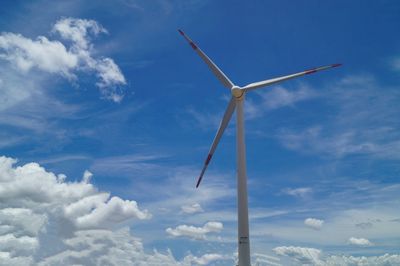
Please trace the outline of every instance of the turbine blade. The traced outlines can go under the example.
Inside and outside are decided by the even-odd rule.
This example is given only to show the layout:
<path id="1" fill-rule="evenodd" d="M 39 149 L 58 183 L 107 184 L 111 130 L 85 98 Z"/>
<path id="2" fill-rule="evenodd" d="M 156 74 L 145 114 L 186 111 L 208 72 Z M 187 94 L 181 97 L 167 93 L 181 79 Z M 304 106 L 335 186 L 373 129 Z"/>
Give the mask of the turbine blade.
<path id="1" fill-rule="evenodd" d="M 241 87 L 247 91 L 248 91 L 252 90 L 271 85 L 275 83 L 281 82 L 287 80 L 305 75 L 315 73 L 319 71 L 341 66 L 343 64 L 332 64 L 330 65 L 315 68 L 300 72 L 285 76 L 275 78 L 262 81 L 249 84 L 243 87 Z"/>
<path id="2" fill-rule="evenodd" d="M 231 118 L 236 106 L 236 101 L 235 97 L 232 97 L 225 112 L 222 120 L 216 134 L 203 167 L 200 175 L 198 178 L 197 185 L 196 183 L 196 188 L 199 186 L 205 172 L 212 157 L 221 138 Z"/>
<path id="3" fill-rule="evenodd" d="M 178 30 L 181 35 L 187 40 L 190 45 L 197 53 L 203 60 L 208 66 L 214 74 L 220 81 L 225 87 L 229 88 L 229 89 L 233 87 L 234 85 L 229 79 L 218 67 L 198 46 L 181 30 Z"/>

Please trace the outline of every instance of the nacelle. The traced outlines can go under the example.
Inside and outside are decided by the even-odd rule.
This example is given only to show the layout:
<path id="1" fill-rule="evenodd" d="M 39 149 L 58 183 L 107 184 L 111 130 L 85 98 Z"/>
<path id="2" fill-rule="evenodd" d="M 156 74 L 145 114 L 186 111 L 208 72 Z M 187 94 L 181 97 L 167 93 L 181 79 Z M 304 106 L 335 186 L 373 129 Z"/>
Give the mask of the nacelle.
<path id="1" fill-rule="evenodd" d="M 231 91 L 232 95 L 236 98 L 241 98 L 243 95 L 245 91 L 241 88 L 237 86 L 233 86 L 231 89 Z"/>

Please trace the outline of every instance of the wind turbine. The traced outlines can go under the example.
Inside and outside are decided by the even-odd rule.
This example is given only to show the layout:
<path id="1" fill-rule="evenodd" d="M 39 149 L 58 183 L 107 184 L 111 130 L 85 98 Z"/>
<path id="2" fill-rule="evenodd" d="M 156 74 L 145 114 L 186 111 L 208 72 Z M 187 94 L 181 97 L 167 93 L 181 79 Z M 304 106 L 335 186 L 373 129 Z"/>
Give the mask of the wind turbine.
<path id="1" fill-rule="evenodd" d="M 246 93 L 264 87 L 280 82 L 305 75 L 315 73 L 319 71 L 341 66 L 341 64 L 335 64 L 314 68 L 293 74 L 256 82 L 248 84 L 242 87 L 235 85 L 219 68 L 185 33 L 181 30 L 177 31 L 187 40 L 190 45 L 208 66 L 214 74 L 226 88 L 230 89 L 232 95 L 214 139 L 197 182 L 196 189 L 199 186 L 205 172 L 220 140 L 230 120 L 233 113 L 236 108 L 236 128 L 237 162 L 237 195 L 238 217 L 238 266 L 250 266 L 250 248 L 249 231 L 248 208 L 246 165 L 246 156 L 244 130 L 244 101 Z"/>

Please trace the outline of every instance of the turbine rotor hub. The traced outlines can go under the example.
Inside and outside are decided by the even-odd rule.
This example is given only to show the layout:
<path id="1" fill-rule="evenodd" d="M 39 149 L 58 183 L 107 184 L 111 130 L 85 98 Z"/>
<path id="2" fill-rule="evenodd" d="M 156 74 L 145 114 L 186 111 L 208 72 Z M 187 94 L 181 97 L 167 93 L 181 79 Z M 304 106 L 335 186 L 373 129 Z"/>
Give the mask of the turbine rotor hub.
<path id="1" fill-rule="evenodd" d="M 237 86 L 233 86 L 231 89 L 231 92 L 234 97 L 238 99 L 242 98 L 244 94 L 244 90 L 241 88 Z"/>

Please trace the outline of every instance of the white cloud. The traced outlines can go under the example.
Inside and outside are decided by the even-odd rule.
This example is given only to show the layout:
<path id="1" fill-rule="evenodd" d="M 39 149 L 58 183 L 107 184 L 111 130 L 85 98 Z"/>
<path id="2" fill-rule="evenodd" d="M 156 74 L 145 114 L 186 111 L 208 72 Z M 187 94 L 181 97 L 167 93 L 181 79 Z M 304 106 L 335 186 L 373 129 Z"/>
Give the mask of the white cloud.
<path id="1" fill-rule="evenodd" d="M 152 175 L 160 172 L 164 170 L 161 166 L 153 162 L 161 159 L 169 157 L 165 155 L 135 155 L 130 155 L 116 156 L 101 158 L 95 160 L 91 167 L 92 171 L 103 174 L 108 175 L 126 175 L 130 176 L 133 174 L 140 175 L 144 175 L 148 174 Z M 111 119 L 115 119 L 113 116 Z"/>
<path id="2" fill-rule="evenodd" d="M 220 108 L 221 112 L 205 112 L 198 110 L 197 110 L 192 107 L 190 107 L 183 113 L 191 115 L 191 119 L 194 126 L 198 127 L 204 130 L 215 130 L 219 125 L 223 116 L 223 112 L 225 107 Z"/>
<path id="3" fill-rule="evenodd" d="M 301 150 L 305 153 L 313 152 L 328 153 L 338 157 L 341 157 L 350 154 L 361 154 L 376 153 L 388 147 L 380 147 L 376 144 L 370 141 L 360 142 L 358 141 L 359 136 L 356 131 L 350 129 L 346 131 L 338 133 L 334 136 L 326 136 L 322 126 L 311 126 L 300 132 L 294 132 L 286 130 L 281 131 L 278 138 L 286 148 L 294 150 Z M 393 145 L 399 145 L 398 143 L 394 142 Z"/>
<path id="4" fill-rule="evenodd" d="M 258 253 L 254 253 L 253 255 L 252 253 L 253 260 L 256 266 L 257 265 L 267 265 L 278 266 L 283 265 L 280 263 L 280 259 L 277 257 L 272 256 Z"/>
<path id="5" fill-rule="evenodd" d="M 101 193 L 86 179 L 82 182 L 65 182 L 65 175 L 56 175 L 47 171 L 34 162 L 22 166 L 14 167 L 16 161 L 3 156 L 0 160 L 0 244 L 2 252 L 9 252 L 3 256 L 9 256 L 11 261 L 17 257 L 30 257 L 42 248 L 40 244 L 40 239 L 46 236 L 46 228 L 59 227 L 67 235 L 81 229 L 112 228 L 132 219 L 148 219 L 151 215 L 145 210 L 140 210 L 135 201 L 125 201 L 117 197 L 112 197 L 107 193 Z"/>
<path id="6" fill-rule="evenodd" d="M 202 206 L 209 206 L 218 201 L 225 200 L 234 200 L 236 195 L 236 190 L 234 189 L 233 182 L 229 174 L 225 175 L 217 175 L 210 172 L 207 181 L 203 184 L 201 189 L 195 189 L 195 180 L 191 177 L 198 175 L 198 170 L 185 167 L 175 169 L 176 172 L 163 180 L 155 187 L 154 182 L 141 181 L 140 179 L 130 190 L 140 194 L 144 191 L 153 191 L 152 195 L 157 195 L 157 198 L 152 197 L 152 201 L 146 206 L 155 213 L 162 208 L 165 212 L 165 216 L 157 218 L 169 220 L 176 215 L 176 210 L 181 208 L 183 202 L 187 202 L 189 198 L 193 202 L 198 203 Z M 235 212 L 227 211 L 196 213 L 196 215 L 187 215 L 184 217 L 185 223 L 193 224 L 202 221 L 209 221 L 214 220 L 221 221 L 227 219 L 226 214 L 235 217 Z M 167 172 L 166 168 L 156 168 L 155 174 L 159 173 L 158 169 Z M 175 217 L 171 223 L 176 225 L 176 219 Z M 155 170 L 153 166 L 151 171 Z"/>
<path id="7" fill-rule="evenodd" d="M 397 252 L 394 240 L 400 236 L 400 228 L 397 222 L 392 220 L 397 218 L 398 200 L 399 190 L 397 185 L 396 189 L 391 189 L 389 185 L 380 186 L 381 192 L 376 189 L 372 192 L 368 192 L 367 196 L 360 198 L 366 206 L 362 207 L 357 203 L 357 209 L 353 204 L 358 201 L 353 190 L 349 190 L 339 197 L 335 193 L 335 196 L 324 199 L 317 203 L 307 204 L 300 207 L 296 205 L 277 221 L 279 222 L 265 220 L 259 222 L 253 223 L 252 230 L 253 235 L 267 237 L 283 243 L 307 243 L 307 245 L 322 247 L 327 245 L 339 247 L 349 252 L 358 251 L 360 247 L 353 245 L 349 245 L 349 237 L 354 236 L 366 238 L 373 242 L 375 248 L 365 249 L 364 255 L 376 255 L 376 250 L 384 246 L 384 251 L 388 253 L 393 252 Z M 324 217 L 329 217 L 329 223 L 324 223 L 322 228 L 323 238 L 320 233 L 310 233 L 310 229 L 298 222 L 297 215 L 303 216 L 306 212 L 311 217 L 316 217 L 322 213 Z M 363 222 L 368 222 L 372 225 L 367 230 L 355 225 Z M 372 241 L 379 238 L 379 244 Z M 380 194 L 384 195 L 386 198 L 381 198 Z M 335 182 L 341 183 L 337 179 Z M 347 209 L 352 206 L 352 209 Z"/>
<path id="8" fill-rule="evenodd" d="M 4 67 L 3 63 L 0 68 L 0 74 L 1 78 L 0 87 L 0 111 L 1 113 L 13 106 L 29 99 L 32 98 L 32 94 L 38 91 L 38 87 L 37 85 L 39 82 L 37 76 L 30 78 L 25 77 L 20 75 L 15 69 Z M 1 48 L 0 51 L 1 54 Z"/>
<path id="9" fill-rule="evenodd" d="M 2 251 L 6 251 L 10 253 L 12 255 L 23 255 L 27 256 L 36 250 L 39 244 L 37 239 L 35 237 L 25 236 L 15 236 L 14 234 L 10 233 L 9 234 L 5 234 L 0 236 L 0 246 L 2 250 Z"/>
<path id="10" fill-rule="evenodd" d="M 40 266 L 63 265 L 111 265 L 115 266 L 134 265 L 142 266 L 153 265 L 179 266 L 202 265 L 206 265 L 213 261 L 227 259 L 224 255 L 211 253 L 198 257 L 189 254 L 180 261 L 177 261 L 169 250 L 165 253 L 161 253 L 155 250 L 151 253 L 145 253 L 142 244 L 140 240 L 131 236 L 128 228 L 124 228 L 114 232 L 107 230 L 86 230 L 75 233 L 73 237 L 63 241 L 67 247 L 64 251 L 44 259 L 37 264 Z"/>
<path id="11" fill-rule="evenodd" d="M 266 108 L 271 110 L 286 106 L 290 106 L 297 102 L 304 100 L 309 99 L 316 96 L 316 93 L 305 85 L 301 85 L 298 90 L 288 90 L 281 86 L 276 86 L 270 90 L 267 91 L 261 95 L 263 99 L 263 104 Z"/>
<path id="12" fill-rule="evenodd" d="M 323 256 L 322 251 L 318 249 L 303 247 L 285 246 L 273 248 L 273 250 L 277 255 L 289 257 L 300 265 L 310 265 L 333 266 L 339 265 L 348 266 L 356 265 L 377 266 L 394 266 L 399 265 L 400 261 L 400 255 L 396 254 L 391 255 L 389 254 L 385 254 L 381 256 L 372 256 L 368 257 L 364 256 L 359 257 L 349 256 L 343 256 L 329 255 Z"/>
<path id="13" fill-rule="evenodd" d="M 43 36 L 39 36 L 34 40 L 15 33 L 4 33 L 0 34 L 0 59 L 6 60 L 12 64 L 15 68 L 25 73 L 33 69 L 37 69 L 44 72 L 61 75 L 71 80 L 77 80 L 77 73 L 82 72 L 95 72 L 99 80 L 96 84 L 105 98 L 118 102 L 122 100 L 123 94 L 119 86 L 126 84 L 126 80 L 119 68 L 111 58 L 105 57 L 93 57 L 93 45 L 91 42 L 91 37 L 107 31 L 95 21 L 91 20 L 69 18 L 65 18 L 56 22 L 52 31 L 58 33 L 65 40 L 67 45 L 57 40 L 50 40 Z"/>
<path id="14" fill-rule="evenodd" d="M 186 256 L 184 260 L 186 261 L 190 261 L 195 264 L 200 265 L 207 265 L 211 263 L 212 262 L 220 260 L 228 260 L 232 259 L 231 257 L 215 253 L 209 253 L 211 254 L 206 254 L 200 257 L 190 256 Z"/>
<path id="15" fill-rule="evenodd" d="M 312 188 L 306 187 L 302 187 L 300 188 L 296 188 L 294 189 L 290 188 L 286 188 L 282 190 L 282 192 L 288 195 L 296 197 L 304 198 L 311 194 L 312 192 Z"/>
<path id="16" fill-rule="evenodd" d="M 291 128 L 291 126 L 279 129 L 277 137 L 286 148 L 304 153 L 314 153 L 325 154 L 340 158 L 349 155 L 357 154 L 380 159 L 398 159 L 400 148 L 398 124 L 394 117 L 399 116 L 399 108 L 393 108 L 399 101 L 398 87 L 381 86 L 371 75 L 350 75 L 322 89 L 324 92 L 319 95 L 320 104 L 325 105 L 327 112 L 324 119 L 317 121 L 310 119 L 311 123 L 303 123 L 302 127 Z M 303 121 L 308 121 L 306 115 Z"/>
<path id="17" fill-rule="evenodd" d="M 199 203 L 195 203 L 190 205 L 185 205 L 181 206 L 181 211 L 184 213 L 188 214 L 192 214 L 200 212 L 202 212 L 204 211 Z"/>
<path id="18" fill-rule="evenodd" d="M 304 220 L 304 224 L 309 227 L 316 230 L 320 230 L 321 229 L 324 222 L 323 220 L 312 218 L 308 218 Z"/>
<path id="19" fill-rule="evenodd" d="M 360 246 L 371 246 L 373 245 L 369 240 L 364 238 L 360 238 L 350 237 L 348 241 L 350 244 Z"/>
<path id="20" fill-rule="evenodd" d="M 90 171 L 86 170 L 85 170 L 82 180 L 82 182 L 87 183 L 89 183 L 91 178 L 92 178 L 93 175 Z"/>
<path id="21" fill-rule="evenodd" d="M 192 239 L 200 240 L 204 240 L 206 238 L 206 234 L 211 233 L 216 233 L 221 232 L 223 228 L 223 224 L 219 222 L 207 222 L 204 226 L 200 227 L 191 226 L 185 225 L 180 225 L 173 229 L 174 228 L 168 228 L 166 229 L 166 233 L 174 237 L 188 237 Z"/>
<path id="22" fill-rule="evenodd" d="M 108 58 L 102 58 L 102 59 L 96 62 L 96 66 L 95 67 L 98 72 L 98 76 L 100 77 L 100 81 L 96 84 L 103 89 L 107 89 L 108 87 L 120 84 L 125 84 L 126 82 L 124 77 L 121 72 L 119 68 L 112 59 Z"/>
<path id="23" fill-rule="evenodd" d="M 43 36 L 39 36 L 35 41 L 17 34 L 11 33 L 4 33 L 0 35 L 0 48 L 3 53 L 0 54 L 0 58 L 10 61 L 15 66 L 22 71 L 26 72 L 35 67 L 43 71 L 51 73 L 57 73 L 70 76 L 70 70 L 78 66 L 78 55 L 67 51 L 67 49 L 60 41 L 51 41 Z"/>
<path id="24" fill-rule="evenodd" d="M 21 256 L 17 257 L 11 256 L 13 255 L 8 252 L 4 252 L 0 251 L 0 265 L 5 265 L 3 266 L 12 265 L 19 266 L 32 265 L 33 261 L 32 257 Z"/>
<path id="25" fill-rule="evenodd" d="M 377 266 L 393 266 L 400 265 L 400 255 L 396 255 L 384 254 L 386 255 L 379 256 L 375 256 L 367 257 L 363 256 L 359 257 L 348 256 L 332 256 L 328 257 L 325 261 L 325 265 L 331 266 L 340 265 L 346 265 L 350 266 L 354 265 Z"/>
<path id="26" fill-rule="evenodd" d="M 291 246 L 280 246 L 282 247 L 277 247 L 272 250 L 278 255 L 283 256 L 287 256 L 291 258 L 297 262 L 301 265 L 322 265 L 322 262 L 320 258 L 321 254 L 321 251 L 317 249 Z"/>
<path id="27" fill-rule="evenodd" d="M 247 99 L 245 111 L 246 111 L 246 118 L 251 119 L 256 118 L 262 116 L 266 112 L 285 107 L 292 107 L 298 102 L 310 99 L 317 96 L 316 92 L 305 85 L 301 84 L 297 89 L 287 89 L 282 86 L 274 86 L 267 90 L 263 91 L 257 92 L 258 96 Z"/>
<path id="28" fill-rule="evenodd" d="M 72 213 L 76 214 L 76 211 L 66 211 L 67 218 L 71 219 L 78 228 L 107 228 L 131 218 L 146 219 L 150 218 L 152 216 L 146 211 L 141 211 L 135 201 L 125 201 L 117 197 L 113 197 L 108 201 L 109 195 L 105 197 L 98 197 L 94 195 L 82 199 L 66 207 L 67 210 L 85 209 L 84 214 L 78 216 L 70 214 Z"/>
<path id="29" fill-rule="evenodd" d="M 94 20 L 78 19 L 69 18 L 65 18 L 56 22 L 53 27 L 53 31 L 59 33 L 63 39 L 73 41 L 77 47 L 84 50 L 88 50 L 91 46 L 90 41 L 90 34 L 95 36 L 101 33 L 107 33 L 106 29 L 105 29 Z"/>
<path id="30" fill-rule="evenodd" d="M 24 208 L 4 208 L 0 210 L 0 214 L 1 228 L 2 228 L 1 233 L 13 233 L 19 235 L 35 236 L 47 221 L 46 216 L 41 214 L 37 214 L 30 209 Z"/>
<path id="31" fill-rule="evenodd" d="M 0 160 L 0 265 L 105 265 L 169 265 L 177 266 L 206 265 L 219 260 L 231 259 L 221 254 L 211 253 L 195 256 L 189 252 L 182 260 L 176 260 L 170 251 L 163 253 L 155 251 L 149 253 L 144 250 L 141 240 L 132 236 L 126 224 L 133 219 L 141 220 L 150 218 L 150 214 L 145 210 L 140 209 L 135 201 L 124 200 L 118 197 L 110 197 L 110 193 L 100 192 L 90 181 L 90 173 L 86 171 L 81 182 L 68 182 L 65 175 L 56 175 L 47 171 L 35 162 L 15 167 L 16 160 L 2 156 Z M 217 222 L 208 222 L 203 229 L 208 232 L 219 232 L 222 228 L 222 224 Z"/>

